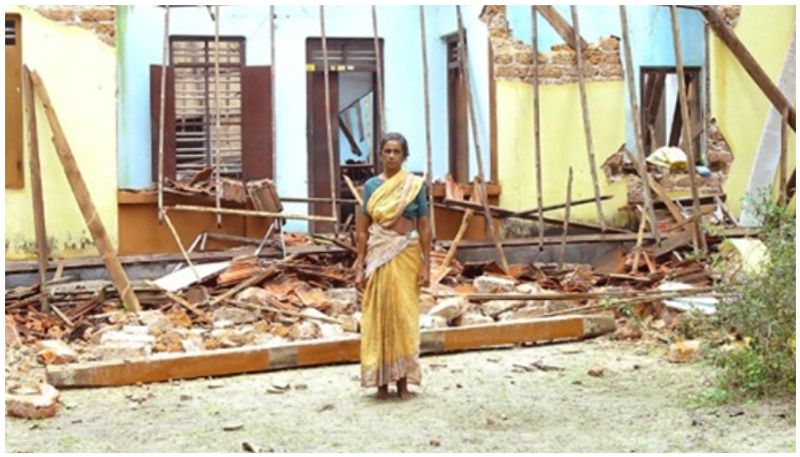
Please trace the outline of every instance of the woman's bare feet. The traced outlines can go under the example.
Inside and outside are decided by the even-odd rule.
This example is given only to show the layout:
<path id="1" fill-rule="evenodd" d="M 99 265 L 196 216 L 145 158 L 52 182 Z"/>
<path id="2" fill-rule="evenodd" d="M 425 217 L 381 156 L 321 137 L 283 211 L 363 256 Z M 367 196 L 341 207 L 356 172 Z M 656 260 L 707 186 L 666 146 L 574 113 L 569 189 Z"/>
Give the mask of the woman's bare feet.
<path id="1" fill-rule="evenodd" d="M 376 398 L 381 399 L 385 399 L 389 398 L 389 394 L 388 385 L 382 385 L 380 386 L 379 386 L 376 394 Z"/>
<path id="2" fill-rule="evenodd" d="M 413 399 L 416 395 L 416 393 L 409 391 L 407 384 L 407 380 L 405 377 L 397 381 L 398 396 L 402 399 L 406 400 Z"/>

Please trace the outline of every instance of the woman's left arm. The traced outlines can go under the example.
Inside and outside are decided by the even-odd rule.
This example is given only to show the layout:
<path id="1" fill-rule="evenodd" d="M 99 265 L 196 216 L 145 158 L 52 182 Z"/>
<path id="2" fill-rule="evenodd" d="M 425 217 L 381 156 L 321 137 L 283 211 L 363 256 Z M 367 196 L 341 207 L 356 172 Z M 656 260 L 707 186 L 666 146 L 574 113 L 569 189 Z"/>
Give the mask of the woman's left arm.
<path id="1" fill-rule="evenodd" d="M 418 222 L 418 231 L 420 239 L 422 245 L 423 257 L 424 260 L 419 283 L 421 287 L 429 287 L 430 283 L 430 259 L 432 236 L 429 219 L 427 215 L 419 217 Z"/>

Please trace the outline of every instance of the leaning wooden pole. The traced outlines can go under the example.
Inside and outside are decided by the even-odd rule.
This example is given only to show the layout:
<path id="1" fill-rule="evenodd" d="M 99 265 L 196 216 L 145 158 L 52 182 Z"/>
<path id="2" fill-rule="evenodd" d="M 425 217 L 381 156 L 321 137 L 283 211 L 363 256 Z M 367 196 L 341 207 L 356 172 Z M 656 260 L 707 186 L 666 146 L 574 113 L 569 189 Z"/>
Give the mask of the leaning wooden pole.
<path id="1" fill-rule="evenodd" d="M 779 174 L 779 202 L 780 206 L 786 206 L 788 202 L 788 198 L 786 186 L 787 172 L 788 134 L 788 109 L 784 109 L 781 119 L 781 136 L 780 151 Z"/>
<path id="2" fill-rule="evenodd" d="M 581 105 L 583 118 L 585 138 L 591 175 L 592 179 L 597 212 L 601 227 L 603 232 L 607 229 L 605 220 L 603 215 L 600 195 L 599 182 L 597 172 L 591 128 L 590 116 L 588 106 L 585 83 L 583 64 L 582 50 L 580 45 L 575 48 L 576 52 L 577 70 L 578 74 Z M 575 35 L 575 43 L 579 42 L 580 33 L 579 28 L 578 15 L 576 6 L 572 5 L 571 10 L 573 24 L 573 28 Z"/>
<path id="3" fill-rule="evenodd" d="M 23 65 L 23 81 L 22 81 L 24 101 L 26 109 L 27 126 L 29 150 L 29 161 L 31 180 L 31 192 L 37 251 L 41 298 L 41 308 L 43 312 L 49 312 L 50 308 L 47 287 L 46 275 L 48 260 L 48 248 L 40 167 L 38 141 L 37 125 L 32 84 L 28 67 Z"/>
<path id="4" fill-rule="evenodd" d="M 641 164 L 645 164 L 644 149 L 642 138 L 641 120 L 638 106 L 634 76 L 634 69 L 630 43 L 630 38 L 627 18 L 626 7 L 622 4 L 620 7 L 620 16 L 624 46 L 626 75 L 631 115 L 633 120 L 634 134 L 637 151 L 637 157 Z M 636 169 L 645 171 L 644 176 L 640 176 L 644 183 L 644 194 L 645 206 L 647 210 L 651 221 L 656 221 L 655 213 L 650 186 L 646 181 L 652 179 L 646 171 L 646 167 L 636 167 Z M 650 224 L 651 231 L 656 242 L 660 246 L 661 239 L 657 224 Z"/>
<path id="5" fill-rule="evenodd" d="M 436 230 L 434 200 L 432 184 L 432 150 L 430 120 L 430 105 L 429 86 L 428 65 L 426 39 L 425 14 L 423 5 L 419 6 L 420 21 L 421 43 L 423 68 L 424 104 L 426 149 L 426 185 L 428 190 L 429 206 L 429 215 L 430 223 L 433 239 L 436 239 Z"/>
<path id="6" fill-rule="evenodd" d="M 339 230 L 338 223 L 338 218 L 336 188 L 336 180 L 335 171 L 336 169 L 332 130 L 330 107 L 330 83 L 327 41 L 325 30 L 324 5 L 320 5 L 320 19 L 321 39 L 323 58 L 324 87 L 325 105 L 326 132 L 329 166 L 329 172 L 332 216 L 336 222 L 333 223 L 334 233 L 338 235 Z"/>
<path id="7" fill-rule="evenodd" d="M 159 221 L 163 221 L 163 190 L 164 166 L 165 128 L 166 81 L 167 77 L 169 54 L 169 16 L 170 10 L 169 5 L 165 6 L 162 62 L 160 88 L 159 124 L 158 163 L 158 217 Z"/>
<path id="8" fill-rule="evenodd" d="M 563 269 L 564 256 L 565 252 L 567 235 L 569 230 L 569 226 L 571 203 L 573 172 L 571 165 L 568 170 L 568 175 L 566 195 L 566 204 L 561 243 L 559 255 L 558 266 L 559 271 Z"/>
<path id="9" fill-rule="evenodd" d="M 376 86 L 377 92 L 377 101 L 380 119 L 380 131 L 378 137 L 381 139 L 386 132 L 386 126 L 384 102 L 384 97 L 382 71 L 382 63 L 381 50 L 379 41 L 377 17 L 377 10 L 375 5 L 371 6 L 373 30 L 373 40 L 376 63 L 376 76 L 377 82 Z"/>
<path id="10" fill-rule="evenodd" d="M 491 237 L 497 249 L 503 270 L 508 273 L 508 265 L 502 245 L 499 240 L 494 226 L 492 217 L 489 209 L 488 196 L 483 171 L 483 164 L 480 145 L 477 131 L 478 127 L 475 114 L 474 99 L 472 95 L 472 86 L 470 81 L 468 69 L 466 44 L 461 9 L 459 5 L 456 5 L 456 11 L 458 27 L 459 49 L 459 59 L 464 80 L 467 87 L 466 94 L 469 116 L 475 149 L 478 168 L 478 178 L 480 182 L 481 197 L 487 226 Z"/>
<path id="11" fill-rule="evenodd" d="M 212 141 L 214 153 L 215 197 L 215 208 L 221 209 L 221 196 L 222 192 L 221 177 L 221 162 L 219 142 L 219 136 L 221 129 L 221 121 L 220 88 L 220 75 L 219 56 L 220 52 L 219 37 L 219 6 L 214 6 L 214 24 L 215 28 L 214 35 L 214 43 L 215 47 L 214 58 L 214 100 L 215 108 L 214 113 L 215 123 L 215 127 L 212 134 Z M 217 224 L 218 228 L 222 226 L 222 215 L 216 212 Z"/>
<path id="12" fill-rule="evenodd" d="M 33 71 L 30 75 L 35 93 L 41 101 L 53 134 L 53 142 L 64 171 L 85 221 L 96 245 L 102 257 L 111 280 L 118 292 L 124 306 L 127 311 L 135 312 L 140 310 L 139 302 L 133 291 L 131 284 L 120 262 L 115 249 L 96 210 L 85 182 L 62 129 L 44 84 L 37 72 Z"/>
<path id="13" fill-rule="evenodd" d="M 532 28 L 532 52 L 533 58 L 532 62 L 533 72 L 533 106 L 534 140 L 537 198 L 538 222 L 539 244 L 539 251 L 543 250 L 544 225 L 543 216 L 542 174 L 541 161 L 540 120 L 539 84 L 538 71 L 538 8 L 534 5 L 531 6 Z"/>
<path id="14" fill-rule="evenodd" d="M 692 138 L 691 124 L 689 116 L 684 69 L 682 58 L 680 32 L 678 23 L 676 6 L 671 5 L 670 8 L 676 64 L 681 114 L 683 121 L 683 131 L 689 163 L 688 170 L 693 201 L 694 217 L 692 223 L 694 226 L 694 247 L 696 252 L 706 254 L 707 248 L 705 237 L 702 233 L 700 224 L 702 216 L 699 200 L 699 194 L 696 181 L 696 158 Z"/>

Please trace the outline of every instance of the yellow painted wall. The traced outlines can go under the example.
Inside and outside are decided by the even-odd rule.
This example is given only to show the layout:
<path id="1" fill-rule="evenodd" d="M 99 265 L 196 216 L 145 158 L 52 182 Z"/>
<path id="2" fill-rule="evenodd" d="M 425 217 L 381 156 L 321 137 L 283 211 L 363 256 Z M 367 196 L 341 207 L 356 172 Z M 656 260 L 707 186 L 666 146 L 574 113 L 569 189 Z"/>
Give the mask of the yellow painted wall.
<path id="1" fill-rule="evenodd" d="M 724 185 L 724 190 L 727 195 L 727 205 L 734 214 L 740 214 L 741 201 L 747 189 L 750 173 L 768 111 L 773 106 L 724 43 L 714 35 L 711 42 L 711 104 L 712 116 L 716 118 L 720 129 L 732 149 L 734 157 L 730 175 Z M 777 84 L 788 46 L 795 32 L 795 6 L 749 6 L 745 5 L 734 31 L 771 79 Z M 789 128 L 789 175 L 795 166 L 795 133 Z"/>
<path id="2" fill-rule="evenodd" d="M 49 20 L 26 8 L 7 6 L 5 12 L 21 14 L 22 60 L 32 70 L 36 70 L 43 79 L 66 136 L 101 219 L 115 247 L 118 239 L 117 216 L 116 103 L 116 60 L 114 48 L 103 43 L 92 33 L 79 27 L 61 25 Z M 98 255 L 60 164 L 51 140 L 52 134 L 40 102 L 36 101 L 36 109 L 47 233 L 53 256 Z M 28 147 L 26 134 L 24 188 L 20 190 L 5 189 L 5 250 L 7 261 L 35 257 L 36 247 L 32 210 Z"/>
<path id="3" fill-rule="evenodd" d="M 540 124 L 542 155 L 542 192 L 544 205 L 564 203 L 566 195 L 566 186 L 569 166 L 573 167 L 572 200 L 592 198 L 594 193 L 586 146 L 578 84 L 540 86 Z M 532 111 L 532 85 L 522 82 L 498 80 L 496 84 L 497 110 L 499 180 L 502 187 L 500 206 L 514 210 L 536 208 L 537 201 Z M 623 225 L 626 219 L 616 209 L 627 204 L 627 189 L 624 180 L 609 182 L 600 168 L 609 156 L 613 155 L 625 141 L 624 85 L 622 81 L 609 82 L 593 82 L 586 85 L 597 171 L 602 195 L 613 195 L 614 199 L 603 201 L 603 213 L 608 224 Z M 595 203 L 572 207 L 570 219 L 594 223 L 598 220 Z M 564 211 L 552 211 L 545 214 L 552 217 L 560 217 Z"/>

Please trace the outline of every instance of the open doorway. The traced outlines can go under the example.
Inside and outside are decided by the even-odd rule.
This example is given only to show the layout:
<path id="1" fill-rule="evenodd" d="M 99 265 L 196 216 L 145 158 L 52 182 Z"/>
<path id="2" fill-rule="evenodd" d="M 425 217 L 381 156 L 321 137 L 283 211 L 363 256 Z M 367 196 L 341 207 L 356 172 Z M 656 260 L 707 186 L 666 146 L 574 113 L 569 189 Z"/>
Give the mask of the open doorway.
<path id="1" fill-rule="evenodd" d="M 333 140 L 334 173 L 337 197 L 341 199 L 353 199 L 353 195 L 342 179 L 345 174 L 358 186 L 378 171 L 375 149 L 378 140 L 380 120 L 376 97 L 377 69 L 374 41 L 368 38 L 327 38 L 329 73 L 330 117 Z M 308 148 L 309 198 L 330 198 L 330 165 L 327 147 L 327 129 L 325 111 L 325 86 L 322 47 L 320 38 L 309 38 L 307 42 Z M 330 202 L 311 202 L 310 209 L 312 214 L 326 215 L 331 214 Z M 353 215 L 354 204 L 340 204 L 338 218 L 343 222 Z M 333 231 L 332 223 L 311 223 L 311 231 L 316 233 Z"/>
<path id="2" fill-rule="evenodd" d="M 640 77 L 643 136 L 643 144 L 646 156 L 662 146 L 676 146 L 686 151 L 683 135 L 683 120 L 681 114 L 677 71 L 675 67 L 642 67 Z M 692 143 L 696 158 L 702 157 L 701 151 L 702 123 L 702 102 L 700 96 L 700 67 L 685 67 L 684 73 L 690 124 L 693 138 Z"/>

